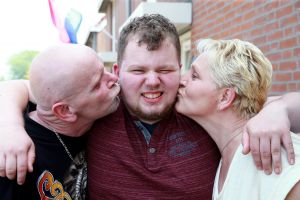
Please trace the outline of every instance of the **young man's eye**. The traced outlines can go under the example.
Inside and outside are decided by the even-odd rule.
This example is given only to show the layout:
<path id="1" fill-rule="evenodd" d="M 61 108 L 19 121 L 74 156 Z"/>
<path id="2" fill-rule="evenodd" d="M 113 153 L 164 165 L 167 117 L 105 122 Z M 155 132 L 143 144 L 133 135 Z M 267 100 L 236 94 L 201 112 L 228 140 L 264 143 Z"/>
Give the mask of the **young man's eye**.
<path id="1" fill-rule="evenodd" d="M 160 73 L 165 74 L 170 73 L 172 71 L 170 70 L 160 70 Z"/>
<path id="2" fill-rule="evenodd" d="M 139 69 L 135 69 L 130 71 L 135 74 L 140 74 L 144 73 L 144 70 Z"/>

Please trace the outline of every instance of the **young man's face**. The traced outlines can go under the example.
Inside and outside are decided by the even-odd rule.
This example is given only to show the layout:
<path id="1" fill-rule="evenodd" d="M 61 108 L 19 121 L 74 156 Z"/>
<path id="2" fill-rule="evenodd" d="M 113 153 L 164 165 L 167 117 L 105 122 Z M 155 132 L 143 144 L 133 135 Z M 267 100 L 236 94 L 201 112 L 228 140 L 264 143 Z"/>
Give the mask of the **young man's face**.
<path id="1" fill-rule="evenodd" d="M 158 121 L 168 113 L 174 104 L 180 80 L 180 66 L 174 45 L 167 39 L 162 44 L 160 48 L 152 51 L 148 51 L 145 44 L 138 46 L 137 40 L 133 38 L 128 43 L 125 50 L 121 66 L 115 66 L 115 71 L 118 76 L 119 74 L 119 80 L 122 90 L 122 97 L 129 111 L 143 121 L 147 123 L 154 123 Z"/>

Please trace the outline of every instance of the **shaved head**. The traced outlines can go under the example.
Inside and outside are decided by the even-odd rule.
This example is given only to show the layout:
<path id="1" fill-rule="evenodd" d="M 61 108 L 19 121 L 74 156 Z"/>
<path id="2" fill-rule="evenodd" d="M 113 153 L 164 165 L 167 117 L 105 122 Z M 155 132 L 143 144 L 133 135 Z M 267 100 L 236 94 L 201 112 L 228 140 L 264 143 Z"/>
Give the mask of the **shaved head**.
<path id="1" fill-rule="evenodd" d="M 39 54 L 33 61 L 30 70 L 30 86 L 38 105 L 48 108 L 58 101 L 74 97 L 89 85 L 92 75 L 103 68 L 103 64 L 99 60 L 95 51 L 86 46 L 77 44 L 61 44 L 47 49 Z"/>
<path id="2" fill-rule="evenodd" d="M 117 83 L 118 77 L 113 74 L 106 71 L 103 63 L 94 50 L 86 46 L 77 44 L 61 44 L 47 49 L 38 54 L 33 61 L 30 70 L 30 88 L 36 101 L 37 106 L 35 112 L 31 112 L 31 116 L 47 127 L 51 127 L 60 132 L 72 136 L 77 136 L 81 135 L 90 128 L 95 120 L 105 116 L 115 111 L 119 104 L 119 100 L 118 95 L 120 91 L 120 87 Z"/>

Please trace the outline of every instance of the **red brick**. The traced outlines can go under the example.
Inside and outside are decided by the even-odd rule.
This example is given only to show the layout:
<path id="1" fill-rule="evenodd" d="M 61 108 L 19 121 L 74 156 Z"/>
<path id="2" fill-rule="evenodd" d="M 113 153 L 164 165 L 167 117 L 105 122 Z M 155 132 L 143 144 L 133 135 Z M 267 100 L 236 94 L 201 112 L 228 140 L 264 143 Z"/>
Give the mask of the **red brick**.
<path id="1" fill-rule="evenodd" d="M 287 85 L 285 84 L 273 84 L 271 88 L 271 91 L 276 92 L 283 92 L 287 90 Z"/>
<path id="2" fill-rule="evenodd" d="M 272 64 L 273 70 L 273 71 L 277 71 L 279 68 L 278 64 L 272 62 L 272 60 L 270 60 Z"/>
<path id="3" fill-rule="evenodd" d="M 255 20 L 254 19 L 254 24 L 264 24 L 266 19 L 265 18 L 267 17 L 263 16 L 261 17 L 260 17 Z"/>
<path id="4" fill-rule="evenodd" d="M 285 50 L 287 51 L 283 51 L 282 54 L 282 58 L 285 59 L 289 59 L 293 57 L 293 50 Z"/>
<path id="5" fill-rule="evenodd" d="M 272 20 L 276 19 L 276 13 L 275 12 L 271 12 L 271 13 L 267 15 L 267 20 L 270 21 L 274 21 Z"/>
<path id="6" fill-rule="evenodd" d="M 300 7 L 300 1 L 296 1 L 295 7 L 297 8 L 295 9 L 299 9 Z"/>
<path id="7" fill-rule="evenodd" d="M 259 7 L 263 2 L 264 1 L 252 1 L 253 3 L 254 8 L 255 7 Z"/>
<path id="8" fill-rule="evenodd" d="M 294 72 L 293 77 L 293 79 L 299 81 L 300 79 L 300 71 L 296 72 Z"/>
<path id="9" fill-rule="evenodd" d="M 279 42 L 275 42 L 271 44 L 270 45 L 270 49 L 273 49 L 271 50 L 276 49 L 276 51 L 279 47 Z"/>
<path id="10" fill-rule="evenodd" d="M 234 25 L 238 25 L 242 23 L 242 17 L 237 17 L 232 20 L 232 21 Z"/>
<path id="11" fill-rule="evenodd" d="M 251 2 L 248 2 L 244 1 L 245 4 L 243 6 L 242 5 L 240 9 L 241 13 L 242 13 L 249 11 L 252 7 L 253 9 L 253 6 Z"/>
<path id="12" fill-rule="evenodd" d="M 234 12 L 231 11 L 229 12 L 225 15 L 225 19 L 232 20 L 234 17 Z"/>
<path id="13" fill-rule="evenodd" d="M 228 38 L 231 34 L 229 30 L 225 31 L 223 31 L 222 36 L 223 34 L 224 38 Z"/>
<path id="14" fill-rule="evenodd" d="M 225 20 L 226 19 L 222 16 L 220 17 L 219 17 L 215 20 L 218 21 L 219 24 L 223 24 Z"/>
<path id="15" fill-rule="evenodd" d="M 260 47 L 259 47 L 262 52 L 264 53 L 269 51 L 270 50 L 270 46 L 268 45 L 264 45 Z"/>
<path id="16" fill-rule="evenodd" d="M 291 38 L 286 40 L 285 40 L 281 42 L 280 43 L 280 48 L 287 48 L 294 47 L 297 42 L 295 38 Z"/>
<path id="17" fill-rule="evenodd" d="M 215 27 L 212 31 L 212 33 L 217 33 L 221 32 L 223 28 L 219 25 L 220 26 Z"/>
<path id="18" fill-rule="evenodd" d="M 289 17 L 285 19 L 282 19 L 281 23 L 280 23 L 282 28 L 283 27 L 296 23 L 297 23 L 297 15 L 296 14 L 294 15 Z"/>
<path id="19" fill-rule="evenodd" d="M 274 53 L 272 54 L 271 54 L 267 56 L 271 62 L 279 60 L 281 60 L 281 53 Z"/>
<path id="20" fill-rule="evenodd" d="M 292 14 L 293 8 L 292 6 L 289 6 L 282 8 L 277 11 L 276 13 L 276 17 L 279 18 L 284 17 L 282 16 L 289 15 L 291 12 Z"/>
<path id="21" fill-rule="evenodd" d="M 294 36 L 294 28 L 292 27 L 290 27 L 284 30 L 284 36 L 286 37 L 290 36 Z"/>
<path id="22" fill-rule="evenodd" d="M 249 12 L 243 16 L 244 20 L 248 20 L 254 17 L 255 15 L 256 17 L 256 12 L 255 14 L 254 10 L 253 10 Z"/>
<path id="23" fill-rule="evenodd" d="M 296 31 L 294 32 L 300 32 L 300 24 L 295 27 Z M 300 18 L 300 17 L 299 16 L 299 18 Z"/>
<path id="24" fill-rule="evenodd" d="M 223 11 L 221 12 L 225 13 L 229 11 L 231 10 L 231 2 L 229 3 L 230 2 L 226 2 L 224 7 L 222 9 Z M 217 6 L 216 9 L 218 8 Z M 231 12 L 229 12 L 229 13 L 230 13 Z M 230 16 L 230 15 L 229 14 L 229 16 Z"/>
<path id="25" fill-rule="evenodd" d="M 223 9 L 224 7 L 224 2 L 220 1 L 209 1 L 209 3 L 210 7 L 206 7 L 208 6 L 205 7 L 209 9 L 207 10 L 211 13 L 215 12 L 216 11 L 221 8 Z"/>
<path id="26" fill-rule="evenodd" d="M 257 36 L 262 34 L 263 33 L 264 33 L 263 29 L 259 28 L 252 30 L 251 33 L 252 36 Z"/>
<path id="27" fill-rule="evenodd" d="M 267 38 L 264 34 L 264 36 L 259 37 L 255 39 L 254 38 L 254 43 L 257 45 L 261 44 L 266 43 L 267 39 Z"/>
<path id="28" fill-rule="evenodd" d="M 275 41 L 283 37 L 283 34 L 281 30 L 278 31 L 269 35 L 268 36 L 268 41 Z"/>
<path id="29" fill-rule="evenodd" d="M 295 83 L 290 83 L 287 85 L 287 89 L 290 91 L 294 91 L 297 90 L 297 84 Z"/>
<path id="30" fill-rule="evenodd" d="M 234 27 L 230 30 L 233 34 L 234 33 L 241 32 L 243 30 L 242 26 L 236 26 Z"/>
<path id="31" fill-rule="evenodd" d="M 294 56 L 296 57 L 300 57 L 300 48 L 296 48 L 295 50 L 294 48 Z"/>
<path id="32" fill-rule="evenodd" d="M 282 70 L 294 70 L 296 67 L 296 63 L 292 61 L 287 61 L 289 62 L 284 62 L 280 63 L 279 69 Z"/>
<path id="33" fill-rule="evenodd" d="M 273 8 L 277 8 L 279 4 L 279 2 L 277 1 L 271 1 L 269 2 L 265 5 L 265 6 L 264 10 L 268 12 L 268 11 L 273 10 L 275 9 Z"/>
<path id="34" fill-rule="evenodd" d="M 267 24 L 264 28 L 265 31 L 268 32 L 275 30 L 277 30 L 279 28 L 279 24 L 277 21 L 272 23 Z"/>
<path id="35" fill-rule="evenodd" d="M 300 39 L 298 33 L 300 33 L 300 12 L 298 12 L 300 7 L 300 1 L 296 0 L 277 0 L 267 1 L 261 0 L 253 1 L 235 0 L 231 3 L 227 1 L 219 0 L 192 0 L 193 4 L 193 22 L 191 31 L 192 35 L 191 39 L 193 44 L 199 38 L 213 37 L 218 38 L 231 38 L 238 37 L 256 44 L 265 54 L 271 61 L 274 71 L 274 86 L 275 90 L 274 94 L 280 94 L 297 89 L 300 91 Z M 194 44 L 191 52 L 196 54 Z M 245 14 L 237 17 L 238 13 Z M 195 13 L 195 6 L 197 6 L 197 12 Z M 208 14 L 203 16 L 204 11 Z M 226 14 L 228 18 L 224 18 Z M 290 75 L 286 75 L 288 72 Z"/>
<path id="36" fill-rule="evenodd" d="M 293 78 L 292 77 L 290 73 L 277 73 L 279 74 L 275 74 L 274 77 L 275 81 L 284 82 L 289 81 Z"/>
<path id="37" fill-rule="evenodd" d="M 224 6 L 225 2 L 223 1 L 217 1 L 217 5 L 220 9 L 221 8 Z M 210 3 L 212 2 L 210 1 L 209 1 Z"/>
<path id="38" fill-rule="evenodd" d="M 203 21 L 199 20 L 194 20 L 193 22 L 193 26 L 197 27 L 198 28 L 204 27 L 203 26 Z M 195 29 L 197 28 L 193 29 L 191 30 L 197 30 Z"/>
<path id="39" fill-rule="evenodd" d="M 241 29 L 244 30 L 250 30 L 248 29 L 252 28 L 253 24 L 251 20 L 250 22 L 246 22 L 248 23 L 242 25 Z"/>
<path id="40" fill-rule="evenodd" d="M 235 7 L 240 5 L 242 2 L 241 0 L 234 0 L 236 1 L 232 1 L 230 4 L 230 9 L 234 9 Z"/>

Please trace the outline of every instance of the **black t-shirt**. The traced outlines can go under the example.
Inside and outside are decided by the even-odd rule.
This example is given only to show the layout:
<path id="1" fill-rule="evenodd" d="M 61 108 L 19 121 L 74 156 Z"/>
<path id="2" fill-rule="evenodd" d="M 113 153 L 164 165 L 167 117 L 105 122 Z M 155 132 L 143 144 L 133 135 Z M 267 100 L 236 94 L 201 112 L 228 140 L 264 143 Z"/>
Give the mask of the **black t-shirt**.
<path id="1" fill-rule="evenodd" d="M 28 173 L 26 179 L 25 184 L 21 186 L 17 185 L 15 180 L 12 181 L 5 178 L 0 177 L 0 200 L 25 199 L 43 199 L 43 197 L 47 197 L 51 199 L 58 195 L 69 195 L 64 190 L 62 185 L 65 174 L 68 170 L 72 162 L 65 149 L 57 137 L 54 132 L 42 126 L 28 117 L 27 113 L 25 116 L 25 128 L 27 132 L 32 139 L 35 145 L 36 157 L 33 173 Z M 85 145 L 85 136 L 79 137 L 70 137 L 60 134 L 61 138 L 74 158 L 78 153 L 84 149 Z"/>

